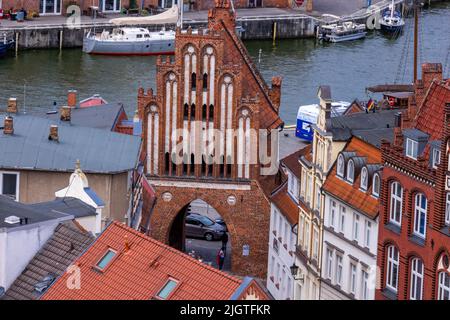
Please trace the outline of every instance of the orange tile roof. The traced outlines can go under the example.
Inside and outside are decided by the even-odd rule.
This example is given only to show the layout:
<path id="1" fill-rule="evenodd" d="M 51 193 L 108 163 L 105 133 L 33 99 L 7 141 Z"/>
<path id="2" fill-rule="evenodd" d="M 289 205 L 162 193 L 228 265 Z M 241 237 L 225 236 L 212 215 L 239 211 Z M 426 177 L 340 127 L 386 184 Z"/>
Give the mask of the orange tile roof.
<path id="1" fill-rule="evenodd" d="M 324 191 L 334 196 L 373 219 L 378 215 L 379 209 L 378 207 L 379 203 L 377 199 L 371 195 L 372 191 L 371 184 L 366 192 L 360 189 L 360 174 L 352 185 L 336 176 L 336 161 L 327 177 L 323 187 Z M 350 141 L 344 149 L 343 151 L 355 151 L 357 156 L 367 157 L 366 164 L 381 164 L 381 151 L 372 145 L 356 137 L 352 137 Z"/>
<path id="2" fill-rule="evenodd" d="M 271 200 L 281 212 L 287 219 L 292 226 L 298 223 L 299 213 L 299 209 L 297 205 L 287 192 L 287 182 L 283 186 L 272 195 Z"/>
<path id="3" fill-rule="evenodd" d="M 301 169 L 302 167 L 299 161 L 299 157 L 304 156 L 310 154 L 311 149 L 311 145 L 308 145 L 303 148 L 287 156 L 280 161 L 299 179 L 301 178 Z"/>
<path id="4" fill-rule="evenodd" d="M 104 231 L 95 242 L 75 263 L 81 270 L 81 289 L 69 289 L 66 284 L 71 275 L 67 272 L 50 287 L 42 299 L 47 300 L 67 300 L 71 299 L 88 300 L 148 300 L 156 296 L 170 277 L 179 281 L 169 300 L 227 300 L 235 293 L 242 283 L 242 280 L 210 267 L 183 253 L 134 230 L 118 222 L 113 222 Z M 97 271 L 94 266 L 103 256 L 109 248 L 116 250 L 118 255 L 103 272 Z M 126 243 L 130 244 L 127 251 Z"/>

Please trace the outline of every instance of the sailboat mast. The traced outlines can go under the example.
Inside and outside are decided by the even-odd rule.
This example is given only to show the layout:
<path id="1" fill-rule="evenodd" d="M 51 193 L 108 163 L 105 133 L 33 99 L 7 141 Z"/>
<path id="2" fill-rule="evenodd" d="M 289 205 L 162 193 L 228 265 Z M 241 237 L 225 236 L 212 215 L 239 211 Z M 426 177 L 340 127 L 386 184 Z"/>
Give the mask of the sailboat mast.
<path id="1" fill-rule="evenodd" d="M 419 5 L 417 0 L 415 0 L 414 3 L 414 72 L 413 76 L 414 82 L 415 84 L 417 80 L 418 68 L 418 19 L 418 10 Z"/>
<path id="2" fill-rule="evenodd" d="M 395 5 L 394 0 L 392 0 L 391 15 L 390 14 L 391 20 L 391 24 L 392 22 L 392 20 L 394 15 L 394 11 Z"/>

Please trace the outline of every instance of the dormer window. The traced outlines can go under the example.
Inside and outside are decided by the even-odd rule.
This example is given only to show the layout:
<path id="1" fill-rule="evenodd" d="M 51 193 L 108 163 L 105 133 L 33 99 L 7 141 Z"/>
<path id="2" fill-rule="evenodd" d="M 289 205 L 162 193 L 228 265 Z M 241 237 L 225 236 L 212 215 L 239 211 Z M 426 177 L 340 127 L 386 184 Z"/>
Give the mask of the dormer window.
<path id="1" fill-rule="evenodd" d="M 103 272 L 106 268 L 112 261 L 117 254 L 117 252 L 111 249 L 108 249 L 107 251 L 99 261 L 97 262 L 96 267 L 98 269 Z"/>
<path id="2" fill-rule="evenodd" d="M 380 178 L 379 174 L 374 174 L 372 185 L 372 195 L 376 197 L 379 197 L 380 189 Z"/>
<path id="3" fill-rule="evenodd" d="M 339 154 L 337 165 L 337 175 L 342 178 L 344 177 L 345 165 L 344 158 L 342 154 L 340 156 Z"/>
<path id="4" fill-rule="evenodd" d="M 416 160 L 418 155 L 418 142 L 409 138 L 407 138 L 406 143 L 406 156 Z"/>
<path id="5" fill-rule="evenodd" d="M 441 152 L 436 148 L 434 148 L 432 152 L 432 167 L 434 168 L 438 168 L 436 167 L 440 164 L 440 160 Z"/>
<path id="6" fill-rule="evenodd" d="M 174 291 L 175 288 L 177 287 L 178 283 L 177 281 L 173 279 L 169 279 L 158 293 L 157 296 L 158 299 L 166 300 Z"/>
<path id="7" fill-rule="evenodd" d="M 361 183 L 360 188 L 365 191 L 368 189 L 368 171 L 366 167 L 364 167 L 361 172 Z"/>
<path id="8" fill-rule="evenodd" d="M 347 166 L 347 180 L 352 183 L 354 182 L 354 164 L 353 160 L 349 160 Z"/>

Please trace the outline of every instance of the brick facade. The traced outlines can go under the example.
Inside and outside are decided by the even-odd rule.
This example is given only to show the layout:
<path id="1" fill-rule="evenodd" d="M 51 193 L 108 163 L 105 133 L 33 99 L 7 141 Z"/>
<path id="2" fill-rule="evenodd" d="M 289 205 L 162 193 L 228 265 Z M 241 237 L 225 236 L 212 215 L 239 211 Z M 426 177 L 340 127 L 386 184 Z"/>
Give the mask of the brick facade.
<path id="1" fill-rule="evenodd" d="M 376 299 L 395 299 L 402 300 L 411 298 L 412 275 L 411 264 L 413 259 L 418 258 L 422 261 L 424 267 L 422 299 L 438 299 L 438 288 L 437 281 L 439 272 L 450 274 L 450 269 L 441 264 L 450 253 L 450 228 L 444 222 L 447 189 L 445 185 L 448 174 L 448 141 L 450 137 L 450 87 L 448 82 L 442 81 L 442 68 L 440 64 L 424 64 L 423 69 L 423 78 L 416 83 L 416 97 L 409 109 L 403 113 L 402 128 L 396 128 L 394 143 L 382 142 L 382 159 L 384 166 L 382 181 L 382 191 L 380 197 L 380 214 L 377 265 L 379 269 L 379 280 L 380 286 L 376 291 Z M 406 140 L 403 130 L 412 128 L 419 130 L 429 135 L 428 143 L 423 152 L 415 160 L 405 155 L 404 144 Z M 397 293 L 387 288 L 387 248 L 392 245 L 399 251 L 399 266 L 397 286 Z M 415 214 L 415 196 L 421 192 L 427 199 L 425 230 L 425 237 L 421 238 L 414 234 Z M 390 220 L 392 182 L 398 182 L 403 189 L 402 196 L 402 204 L 401 227 L 395 226 Z M 432 153 L 429 143 L 433 141 L 440 141 L 440 165 L 433 169 L 430 164 Z"/>
<path id="2" fill-rule="evenodd" d="M 145 171 L 156 192 L 156 203 L 151 213 L 142 219 L 141 229 L 157 239 L 182 250 L 184 246 L 184 219 L 186 207 L 194 200 L 202 199 L 216 209 L 228 225 L 230 234 L 232 271 L 241 274 L 264 277 L 266 271 L 270 208 L 265 187 L 267 177 L 262 177 L 260 169 L 264 165 L 254 156 L 262 152 L 258 133 L 277 129 L 283 123 L 278 115 L 280 100 L 281 77 L 274 77 L 272 87 L 268 87 L 250 59 L 245 47 L 235 33 L 235 16 L 228 1 L 216 2 L 216 7 L 209 12 L 208 28 L 194 33 L 189 29 L 185 31 L 177 30 L 175 57 L 157 58 L 157 91 L 138 89 L 138 111 L 143 124 L 143 152 L 148 155 L 145 164 Z M 201 140 L 212 133 L 214 137 L 207 145 Z M 171 135 L 176 130 L 184 129 L 179 136 Z M 172 161 L 177 154 L 181 158 L 181 162 Z M 267 148 L 270 155 L 271 144 L 268 139 Z M 245 252 L 244 244 L 249 246 L 248 256 Z M 216 136 L 214 129 L 220 131 L 222 135 Z M 228 136 L 228 129 L 235 135 Z"/>

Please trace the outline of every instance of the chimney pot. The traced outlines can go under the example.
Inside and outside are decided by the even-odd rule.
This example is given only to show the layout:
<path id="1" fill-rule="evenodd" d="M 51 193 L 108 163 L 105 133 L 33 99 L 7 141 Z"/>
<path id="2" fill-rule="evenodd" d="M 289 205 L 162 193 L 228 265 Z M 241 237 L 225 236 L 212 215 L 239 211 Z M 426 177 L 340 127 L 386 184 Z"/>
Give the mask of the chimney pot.
<path id="1" fill-rule="evenodd" d="M 69 90 L 68 93 L 67 103 L 69 107 L 76 107 L 77 99 L 77 91 L 75 90 Z"/>
<path id="2" fill-rule="evenodd" d="M 58 130 L 58 126 L 56 125 L 51 125 L 50 128 L 49 140 L 54 141 L 59 141 Z"/>
<path id="3" fill-rule="evenodd" d="M 63 121 L 71 121 L 71 107 L 69 106 L 64 106 L 60 108 L 60 120 Z"/>
<path id="4" fill-rule="evenodd" d="M 12 97 L 8 99 L 7 112 L 7 113 L 11 113 L 16 114 L 18 113 L 17 102 L 17 98 L 12 98 Z"/>
<path id="5" fill-rule="evenodd" d="M 6 134 L 12 135 L 14 132 L 13 118 L 9 116 L 6 116 L 4 120 L 4 128 L 3 133 Z"/>

